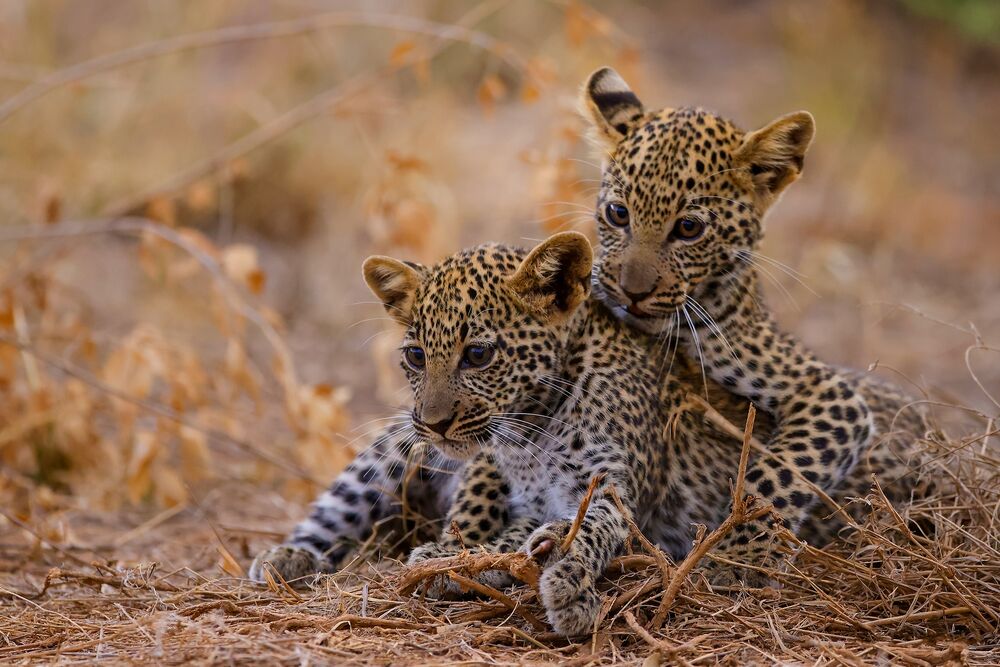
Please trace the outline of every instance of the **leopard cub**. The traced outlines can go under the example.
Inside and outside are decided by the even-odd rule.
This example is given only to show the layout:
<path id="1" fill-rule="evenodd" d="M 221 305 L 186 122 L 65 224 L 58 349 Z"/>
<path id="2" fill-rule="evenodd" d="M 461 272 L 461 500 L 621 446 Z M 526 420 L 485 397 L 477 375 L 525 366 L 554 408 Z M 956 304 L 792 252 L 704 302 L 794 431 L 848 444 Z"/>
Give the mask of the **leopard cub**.
<path id="1" fill-rule="evenodd" d="M 592 74 L 582 90 L 582 105 L 604 160 L 596 213 L 600 242 L 595 268 L 595 295 L 632 327 L 663 338 L 677 337 L 690 358 L 701 363 L 705 373 L 731 392 L 747 398 L 774 417 L 777 426 L 766 443 L 770 455 L 754 457 L 746 477 L 748 491 L 772 503 L 790 528 L 797 531 L 824 495 L 836 495 L 847 481 L 855 492 L 853 475 L 859 461 L 875 445 L 872 406 L 881 425 L 890 422 L 904 402 L 898 392 L 854 372 L 840 370 L 816 358 L 793 336 L 780 330 L 760 295 L 760 274 L 778 263 L 758 253 L 764 215 L 802 171 L 805 153 L 814 135 L 814 117 L 803 111 L 789 114 L 749 133 L 713 113 L 696 107 L 645 111 L 637 96 L 614 70 L 605 67 Z M 730 534 L 721 548 L 740 561 L 758 563 L 772 551 L 762 526 L 745 525 Z M 862 469 L 861 494 L 880 467 L 891 473 L 902 461 L 883 446 L 873 467 Z"/>

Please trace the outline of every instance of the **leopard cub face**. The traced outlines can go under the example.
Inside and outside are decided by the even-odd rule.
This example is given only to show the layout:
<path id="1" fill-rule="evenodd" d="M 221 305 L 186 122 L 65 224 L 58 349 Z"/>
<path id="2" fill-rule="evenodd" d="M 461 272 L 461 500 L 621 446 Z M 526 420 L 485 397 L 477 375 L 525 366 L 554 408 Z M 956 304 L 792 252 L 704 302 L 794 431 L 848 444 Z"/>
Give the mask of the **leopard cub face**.
<path id="1" fill-rule="evenodd" d="M 638 98 L 615 71 L 607 68 L 595 72 L 583 87 L 582 103 L 605 161 L 596 212 L 600 245 L 595 266 L 595 292 L 617 315 L 641 330 L 656 334 L 683 325 L 682 318 L 698 316 L 698 300 L 720 280 L 738 278 L 750 268 L 762 234 L 761 219 L 768 208 L 801 172 L 804 156 L 814 134 L 813 118 L 806 112 L 791 113 L 754 132 L 746 132 L 713 113 L 697 108 L 680 108 L 646 112 Z"/>
<path id="2" fill-rule="evenodd" d="M 364 278 L 390 315 L 405 327 L 401 348 L 401 363 L 413 391 L 414 403 L 411 419 L 415 432 L 451 459 L 469 459 L 508 422 L 519 419 L 519 414 L 536 411 L 538 403 L 546 403 L 552 390 L 544 376 L 557 375 L 568 336 L 567 323 L 580 303 L 588 297 L 593 254 L 586 238 L 578 233 L 563 233 L 549 239 L 530 252 L 501 245 L 483 245 L 459 253 L 430 268 L 385 257 L 370 257 L 364 264 Z"/>

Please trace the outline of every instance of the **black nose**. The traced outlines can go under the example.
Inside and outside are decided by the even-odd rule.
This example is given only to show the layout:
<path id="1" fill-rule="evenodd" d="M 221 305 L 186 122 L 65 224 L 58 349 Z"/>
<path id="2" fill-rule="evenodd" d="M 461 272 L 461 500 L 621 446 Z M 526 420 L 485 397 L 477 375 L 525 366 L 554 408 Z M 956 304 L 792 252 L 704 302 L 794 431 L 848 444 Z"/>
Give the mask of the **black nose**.
<path id="1" fill-rule="evenodd" d="M 625 295 L 634 303 L 638 303 L 642 301 L 649 296 L 655 291 L 655 286 L 644 292 L 633 292 L 629 290 L 623 286 L 622 289 Z"/>
<path id="2" fill-rule="evenodd" d="M 425 422 L 425 426 L 432 431 L 436 432 L 443 437 L 455 420 L 455 416 L 454 414 L 443 420 L 433 423 Z"/>

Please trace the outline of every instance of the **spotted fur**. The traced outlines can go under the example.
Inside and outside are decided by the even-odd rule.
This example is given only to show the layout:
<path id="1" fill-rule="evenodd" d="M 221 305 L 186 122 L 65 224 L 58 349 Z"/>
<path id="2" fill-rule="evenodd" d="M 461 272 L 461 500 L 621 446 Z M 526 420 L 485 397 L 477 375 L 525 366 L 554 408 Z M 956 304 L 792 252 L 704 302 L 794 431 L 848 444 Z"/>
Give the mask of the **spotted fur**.
<path id="1" fill-rule="evenodd" d="M 871 473 L 869 447 L 875 444 L 872 403 L 882 410 L 878 419 L 884 425 L 906 401 L 899 392 L 820 361 L 792 336 L 780 330 L 760 297 L 759 274 L 777 263 L 759 254 L 763 216 L 786 188 L 799 177 L 814 130 L 813 117 L 806 112 L 791 113 L 754 132 L 745 132 L 730 122 L 701 108 L 683 108 L 646 111 L 620 75 L 607 68 L 595 72 L 584 86 L 582 101 L 605 159 L 597 207 L 600 248 L 595 270 L 595 294 L 629 325 L 665 339 L 678 336 L 690 358 L 699 360 L 708 375 L 732 392 L 745 397 L 774 416 L 778 426 L 766 444 L 772 456 L 753 461 L 746 476 L 748 491 L 772 503 L 792 529 L 797 531 L 817 505 L 821 494 L 836 494 L 842 485 L 854 487 L 858 461 L 864 457 L 863 473 Z M 762 527 L 746 525 L 728 536 L 720 547 L 738 560 L 757 562 L 772 552 L 768 542 L 754 539 Z M 896 476 L 904 472 L 898 452 L 885 445 L 874 456 Z M 911 434 L 919 427 L 910 420 Z"/>

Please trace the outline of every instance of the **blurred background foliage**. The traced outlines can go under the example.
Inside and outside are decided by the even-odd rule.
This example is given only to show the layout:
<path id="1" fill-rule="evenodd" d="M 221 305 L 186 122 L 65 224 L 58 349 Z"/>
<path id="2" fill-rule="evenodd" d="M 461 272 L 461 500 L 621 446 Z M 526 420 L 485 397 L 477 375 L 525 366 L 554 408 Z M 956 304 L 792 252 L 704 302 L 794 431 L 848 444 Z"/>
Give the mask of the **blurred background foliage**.
<path id="1" fill-rule="evenodd" d="M 943 20 L 952 24 L 956 28 L 972 38 L 993 42 L 1000 40 L 1000 5 L 992 0 L 904 0 L 904 4 L 918 14 Z"/>
<path id="2" fill-rule="evenodd" d="M 765 252 L 801 274 L 801 281 L 777 272 L 767 297 L 784 322 L 829 360 L 878 371 L 941 402 L 990 407 L 1000 376 L 996 355 L 968 346 L 1000 337 L 1000 187 L 998 6 L 990 0 L 783 0 L 584 3 L 573 0 L 456 1 L 186 0 L 6 0 L 0 4 L 0 440 L 0 492 L 24 516 L 66 492 L 94 507 L 185 504 L 198 484 L 255 483 L 303 501 L 340 468 L 380 418 L 404 402 L 392 333 L 360 281 L 360 262 L 373 251 L 430 262 L 462 246 L 492 239 L 527 244 L 561 228 L 589 229 L 597 166 L 576 113 L 576 90 L 589 71 L 609 63 L 623 73 L 649 107 L 695 105 L 711 108 L 749 129 L 796 108 L 812 110 L 820 128 L 803 176 L 769 218 Z M 264 513 L 297 514 L 269 495 Z"/>

